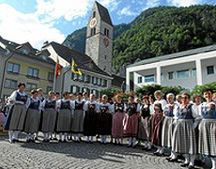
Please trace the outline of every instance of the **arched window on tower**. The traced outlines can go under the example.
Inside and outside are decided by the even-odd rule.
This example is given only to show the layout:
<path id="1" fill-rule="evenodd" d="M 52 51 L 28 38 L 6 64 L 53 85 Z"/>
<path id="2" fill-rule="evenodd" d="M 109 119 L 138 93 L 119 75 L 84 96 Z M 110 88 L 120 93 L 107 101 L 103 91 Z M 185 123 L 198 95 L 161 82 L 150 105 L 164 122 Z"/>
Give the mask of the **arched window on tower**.
<path id="1" fill-rule="evenodd" d="M 93 18 L 97 17 L 96 16 L 96 12 L 94 10 L 93 14 Z"/>
<path id="2" fill-rule="evenodd" d="M 92 36 L 96 34 L 96 28 L 95 27 L 91 29 L 91 36 Z"/>

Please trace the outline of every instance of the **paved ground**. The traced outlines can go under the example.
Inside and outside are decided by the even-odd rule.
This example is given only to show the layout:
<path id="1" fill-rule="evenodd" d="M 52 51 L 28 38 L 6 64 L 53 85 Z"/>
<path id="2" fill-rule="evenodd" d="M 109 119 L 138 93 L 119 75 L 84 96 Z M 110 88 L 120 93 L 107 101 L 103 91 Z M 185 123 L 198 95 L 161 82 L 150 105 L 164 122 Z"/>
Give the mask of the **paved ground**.
<path id="1" fill-rule="evenodd" d="M 26 143 L 24 142 L 12 144 L 8 143 L 5 136 L 0 136 L 0 168 L 6 169 L 21 168 L 25 169 L 29 168 L 40 169 L 52 169 L 56 168 L 61 169 L 77 168 L 75 169 L 100 168 L 108 168 L 112 169 L 116 168 L 133 169 L 143 168 L 154 169 L 176 169 L 181 168 L 180 165 L 182 163 L 168 163 L 165 159 L 165 157 L 157 157 L 153 156 L 150 152 L 146 152 L 142 150 L 138 147 L 134 149 L 123 146 L 117 146 L 110 144 L 106 145 L 102 145 L 98 143 L 91 144 L 85 143 L 75 143 L 71 142 L 67 143 L 59 143 L 55 142 L 49 143 L 43 143 L 39 142 L 35 143 Z"/>

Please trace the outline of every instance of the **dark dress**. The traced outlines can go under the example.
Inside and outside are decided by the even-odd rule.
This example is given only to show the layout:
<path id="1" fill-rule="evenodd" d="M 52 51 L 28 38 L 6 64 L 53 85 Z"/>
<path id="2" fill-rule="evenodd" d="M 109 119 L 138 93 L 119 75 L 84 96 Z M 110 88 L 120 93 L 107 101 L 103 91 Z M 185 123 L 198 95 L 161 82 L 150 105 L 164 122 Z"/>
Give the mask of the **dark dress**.
<path id="1" fill-rule="evenodd" d="M 107 104 L 101 104 L 99 105 L 99 109 L 100 113 L 98 114 L 97 125 L 97 134 L 102 135 L 111 135 L 112 127 L 112 114 L 110 112 L 109 107 L 110 109 L 110 105 L 109 103 Z"/>
<path id="2" fill-rule="evenodd" d="M 92 102 L 94 103 L 89 102 L 85 104 L 87 104 L 87 111 L 85 112 L 84 127 L 84 135 L 87 136 L 94 136 L 98 133 L 96 133 L 97 125 L 96 126 L 97 122 L 97 118 L 96 105 L 97 107 L 96 103 Z"/>

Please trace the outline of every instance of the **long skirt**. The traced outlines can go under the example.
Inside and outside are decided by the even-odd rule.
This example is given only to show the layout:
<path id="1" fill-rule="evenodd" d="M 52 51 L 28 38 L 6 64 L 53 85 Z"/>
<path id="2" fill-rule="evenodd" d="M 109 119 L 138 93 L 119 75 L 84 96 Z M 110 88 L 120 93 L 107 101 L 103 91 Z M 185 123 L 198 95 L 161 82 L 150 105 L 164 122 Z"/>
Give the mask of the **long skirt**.
<path id="1" fill-rule="evenodd" d="M 173 119 L 172 117 L 165 117 L 163 121 L 162 130 L 162 137 L 161 141 L 162 139 L 161 143 L 162 147 L 167 148 L 171 148 L 172 144 L 172 137 L 174 128 Z"/>
<path id="2" fill-rule="evenodd" d="M 42 132 L 54 132 L 56 120 L 56 117 L 57 113 L 55 109 L 46 109 L 43 111 L 42 124 L 42 129 L 41 127 Z"/>
<path id="3" fill-rule="evenodd" d="M 7 129 L 17 131 L 21 131 L 25 128 L 24 127 L 26 115 L 26 106 L 24 105 L 19 104 L 15 104 L 12 109 L 12 110 L 8 116 L 11 116 L 9 121 L 9 128 Z"/>
<path id="4" fill-rule="evenodd" d="M 80 133 L 80 134 L 84 132 L 84 124 L 85 112 L 82 110 L 75 110 L 73 116 L 73 118 L 72 129 L 71 129 L 73 133 Z"/>
<path id="5" fill-rule="evenodd" d="M 12 106 L 8 113 L 4 124 L 3 127 L 4 130 L 9 130 L 10 123 L 13 111 L 14 106 Z"/>
<path id="6" fill-rule="evenodd" d="M 98 114 L 97 125 L 97 134 L 102 135 L 111 135 L 112 127 L 112 114 L 108 113 L 100 113 Z"/>
<path id="7" fill-rule="evenodd" d="M 136 114 L 134 114 L 130 116 L 127 114 L 126 114 L 124 122 L 124 136 L 127 137 L 137 137 L 138 125 L 138 115 Z"/>
<path id="8" fill-rule="evenodd" d="M 177 152 L 175 153 L 185 154 L 189 154 L 193 155 L 197 154 L 196 139 L 195 131 L 193 128 L 193 120 L 189 119 L 178 119 L 173 132 L 172 145 L 172 151 Z"/>
<path id="9" fill-rule="evenodd" d="M 203 119 L 200 124 L 199 127 L 199 138 L 198 153 L 205 156 L 212 157 L 216 157 L 216 120 L 214 119 Z"/>
<path id="10" fill-rule="evenodd" d="M 115 138 L 122 138 L 123 136 L 124 127 L 123 123 L 125 116 L 125 115 L 126 114 L 122 113 L 118 112 L 120 113 L 116 113 L 113 115 L 112 124 L 112 137 Z"/>
<path id="11" fill-rule="evenodd" d="M 60 109 L 57 116 L 57 125 L 56 130 L 58 133 L 65 132 L 69 132 L 71 131 L 72 115 L 72 111 L 68 109 Z"/>
<path id="12" fill-rule="evenodd" d="M 87 136 L 94 136 L 98 133 L 96 133 L 97 127 L 96 128 L 97 124 L 96 126 L 97 118 L 97 113 L 95 112 L 86 112 L 84 122 L 84 135 Z"/>
<path id="13" fill-rule="evenodd" d="M 150 117 L 146 117 L 145 119 L 141 118 L 139 121 L 138 135 L 138 139 L 146 141 L 150 141 L 151 139 L 151 121 Z"/>
<path id="14" fill-rule="evenodd" d="M 40 119 L 41 114 L 39 110 L 32 109 L 28 109 L 26 115 L 25 125 L 24 128 L 24 132 L 34 134 L 32 133 L 37 133 L 39 131 Z"/>
<path id="15" fill-rule="evenodd" d="M 157 146 L 161 146 L 161 136 L 162 136 L 161 132 L 163 120 L 163 113 L 157 113 L 159 114 L 155 114 L 152 118 L 152 130 L 151 128 L 152 136 L 152 144 Z"/>

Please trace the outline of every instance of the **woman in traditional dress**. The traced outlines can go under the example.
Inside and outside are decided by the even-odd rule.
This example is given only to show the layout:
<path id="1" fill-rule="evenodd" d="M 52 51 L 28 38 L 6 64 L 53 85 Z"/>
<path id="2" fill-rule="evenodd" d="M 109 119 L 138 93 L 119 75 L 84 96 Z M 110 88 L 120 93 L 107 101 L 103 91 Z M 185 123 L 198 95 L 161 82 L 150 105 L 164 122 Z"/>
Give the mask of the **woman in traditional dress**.
<path id="1" fill-rule="evenodd" d="M 63 95 L 63 99 L 57 101 L 57 109 L 58 113 L 57 118 L 57 125 L 56 132 L 58 132 L 60 137 L 59 142 L 67 142 L 67 135 L 70 131 L 71 133 L 72 117 L 72 110 L 74 109 L 74 105 L 70 100 L 70 93 L 68 92 L 64 92 Z"/>
<path id="2" fill-rule="evenodd" d="M 112 126 L 112 136 L 115 140 L 115 144 L 117 144 L 122 145 L 123 143 L 123 135 L 124 127 L 123 123 L 125 116 L 126 109 L 126 105 L 122 102 L 122 98 L 120 94 L 119 94 L 117 95 L 116 96 L 116 101 L 113 105 L 113 111 L 114 115 L 113 113 Z"/>
<path id="3" fill-rule="evenodd" d="M 111 107 L 110 103 L 107 102 L 108 98 L 107 95 L 103 95 L 102 97 L 102 101 L 99 105 L 99 111 L 97 123 L 97 129 L 98 133 L 97 134 L 101 135 L 101 142 L 102 144 L 106 144 L 107 142 L 107 136 L 110 135 L 111 135 L 112 125 L 112 120 Z"/>
<path id="4" fill-rule="evenodd" d="M 138 137 L 140 140 L 144 141 L 144 145 L 142 149 L 145 150 L 150 151 L 151 149 L 151 117 L 150 108 L 151 104 L 149 102 L 149 96 L 146 95 L 142 97 L 143 99 L 143 104 L 141 105 L 140 112 L 141 116 L 139 124 Z"/>
<path id="5" fill-rule="evenodd" d="M 124 123 L 124 135 L 125 137 L 129 137 L 129 140 L 128 147 L 132 147 L 135 148 L 136 144 L 136 140 L 138 128 L 138 119 L 140 111 L 140 105 L 134 102 L 134 98 L 133 96 L 129 96 L 128 100 L 128 104 L 126 108 L 126 113 Z"/>
<path id="6" fill-rule="evenodd" d="M 212 169 L 216 169 L 216 103 L 212 98 L 213 90 L 209 88 L 205 88 L 202 93 L 203 93 L 203 96 L 205 99 L 207 101 L 201 104 L 201 108 L 199 113 L 202 118 L 202 120 L 198 127 L 199 129 L 199 136 L 198 153 L 204 156 L 204 157 L 208 157 L 211 158 L 212 165 Z"/>
<path id="7" fill-rule="evenodd" d="M 9 142 L 14 143 L 12 142 L 18 141 L 18 138 L 19 132 L 23 130 L 25 122 L 26 112 L 26 107 L 25 105 L 27 100 L 27 96 L 25 92 L 24 93 L 25 88 L 25 84 L 23 83 L 19 83 L 18 88 L 18 90 L 14 91 L 9 98 L 9 103 L 13 105 L 10 110 L 8 115 L 4 126 L 4 130 L 9 130 L 8 135 L 9 133 Z"/>
<path id="8" fill-rule="evenodd" d="M 81 136 L 83 135 L 84 129 L 84 121 L 85 115 L 84 106 L 85 102 L 83 101 L 82 100 L 82 93 L 78 93 L 77 98 L 78 99 L 74 102 L 75 106 L 75 109 L 73 115 L 72 132 L 74 135 L 74 141 L 79 143 L 81 140 Z"/>
<path id="9" fill-rule="evenodd" d="M 162 100 L 163 93 L 159 90 L 157 90 L 156 92 L 155 90 L 154 96 L 156 99 L 153 106 L 152 127 L 152 132 L 151 130 L 152 136 L 152 144 L 158 147 L 157 151 L 152 154 L 157 155 L 161 156 L 159 155 L 163 154 L 160 152 L 163 151 L 161 147 L 161 129 L 163 118 L 163 111 L 167 103 L 166 102 L 163 98 Z"/>
<path id="10" fill-rule="evenodd" d="M 48 94 L 48 98 L 43 101 L 42 106 L 43 113 L 42 126 L 42 131 L 44 134 L 44 142 L 49 142 L 49 140 L 51 136 L 52 133 L 54 132 L 56 120 L 57 111 L 56 110 L 56 100 L 54 100 L 54 92 L 52 91 L 51 90 Z"/>
<path id="11" fill-rule="evenodd" d="M 84 125 L 84 135 L 88 137 L 88 140 L 86 140 L 90 143 L 93 143 L 94 139 L 94 137 L 96 134 L 96 127 L 97 117 L 98 105 L 96 101 L 95 100 L 95 96 L 94 94 L 90 94 L 90 100 L 85 103 L 84 108 L 85 112 Z"/>
<path id="12" fill-rule="evenodd" d="M 38 98 L 38 91 L 34 89 L 31 92 L 31 98 L 28 98 L 27 102 L 26 103 L 27 110 L 25 123 L 24 132 L 27 133 L 27 137 L 26 141 L 29 142 L 35 142 L 35 134 L 37 134 L 39 130 L 39 128 L 41 117 L 41 102 Z"/>
<path id="13" fill-rule="evenodd" d="M 171 149 L 172 143 L 172 136 L 174 128 L 173 119 L 174 121 L 174 115 L 173 111 L 175 106 L 178 104 L 174 103 L 174 98 L 175 98 L 174 94 L 170 93 L 166 95 L 167 101 L 168 104 L 165 107 L 163 113 L 165 117 L 163 122 L 162 129 L 162 135 L 161 148 L 160 155 L 163 155 L 164 153 L 164 149 Z M 173 153 L 172 152 L 169 158 L 172 158 Z"/>
<path id="14" fill-rule="evenodd" d="M 196 121 L 194 124 L 194 119 L 198 118 L 197 113 L 193 108 L 193 104 L 189 103 L 190 101 L 190 95 L 187 93 L 183 93 L 182 96 L 182 104 L 177 106 L 174 110 L 174 114 L 176 117 L 175 127 L 173 132 L 172 145 L 172 149 L 173 155 L 169 162 L 176 162 L 177 160 L 178 154 L 180 154 L 184 155 L 185 159 L 185 163 L 180 166 L 184 167 L 188 167 L 189 169 L 193 169 L 194 167 L 194 161 L 197 153 L 196 136 L 194 128 L 195 128 L 197 124 Z"/>

